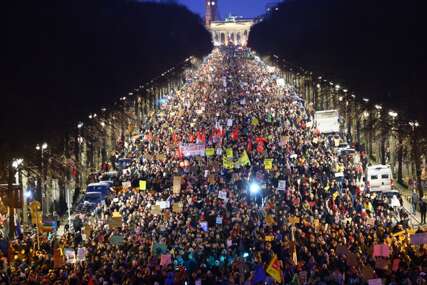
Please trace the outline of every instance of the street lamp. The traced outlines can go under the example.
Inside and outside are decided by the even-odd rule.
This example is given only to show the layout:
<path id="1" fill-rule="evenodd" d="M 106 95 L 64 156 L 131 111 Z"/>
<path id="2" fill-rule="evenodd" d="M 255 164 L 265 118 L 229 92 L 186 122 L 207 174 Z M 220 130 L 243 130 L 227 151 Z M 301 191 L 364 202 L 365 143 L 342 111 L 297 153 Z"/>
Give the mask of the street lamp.
<path id="1" fill-rule="evenodd" d="M 388 115 L 394 119 L 398 116 L 398 113 L 394 111 L 393 112 L 392 110 L 388 112 Z"/>
<path id="2" fill-rule="evenodd" d="M 12 162 L 12 167 L 16 169 L 18 169 L 22 164 L 24 160 L 21 158 L 19 159 L 14 159 Z"/>
<path id="3" fill-rule="evenodd" d="M 249 190 L 251 195 L 255 195 L 259 193 L 260 191 L 260 187 L 258 183 L 254 182 L 253 181 L 250 185 Z"/>
<path id="4" fill-rule="evenodd" d="M 36 146 L 36 150 L 41 152 L 41 177 L 40 175 L 41 182 L 41 186 L 42 202 L 42 206 L 45 213 L 47 212 L 46 209 L 46 200 L 45 202 L 46 196 L 45 186 L 44 177 L 44 152 L 48 147 L 48 145 L 45 141 L 42 145 L 38 144 Z"/>
<path id="5" fill-rule="evenodd" d="M 377 104 L 374 106 L 378 111 L 382 110 L 382 106 L 378 104 Z"/>

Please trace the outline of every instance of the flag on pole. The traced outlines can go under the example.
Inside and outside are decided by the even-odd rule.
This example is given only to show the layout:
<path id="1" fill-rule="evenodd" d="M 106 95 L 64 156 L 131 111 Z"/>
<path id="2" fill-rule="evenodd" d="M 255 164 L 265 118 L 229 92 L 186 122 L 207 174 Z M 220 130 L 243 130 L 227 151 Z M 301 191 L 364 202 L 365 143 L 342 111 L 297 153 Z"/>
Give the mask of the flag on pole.
<path id="1" fill-rule="evenodd" d="M 247 153 L 246 150 L 244 150 L 239 160 L 240 165 L 242 166 L 251 165 L 251 163 Z"/>
<path id="2" fill-rule="evenodd" d="M 268 266 L 266 271 L 276 282 L 281 283 L 282 283 L 282 275 L 280 267 L 280 263 L 276 255 L 274 255 L 271 260 Z"/>
<path id="3" fill-rule="evenodd" d="M 263 265 L 257 265 L 256 269 L 255 270 L 254 279 L 252 281 L 252 285 L 259 284 L 257 283 L 264 282 L 267 276 L 265 271 Z"/>
<path id="4" fill-rule="evenodd" d="M 298 261 L 296 247 L 294 231 L 295 233 L 295 227 L 292 227 L 291 232 L 290 250 L 291 256 L 291 260 L 293 264 L 293 265 L 297 266 L 298 265 Z"/>

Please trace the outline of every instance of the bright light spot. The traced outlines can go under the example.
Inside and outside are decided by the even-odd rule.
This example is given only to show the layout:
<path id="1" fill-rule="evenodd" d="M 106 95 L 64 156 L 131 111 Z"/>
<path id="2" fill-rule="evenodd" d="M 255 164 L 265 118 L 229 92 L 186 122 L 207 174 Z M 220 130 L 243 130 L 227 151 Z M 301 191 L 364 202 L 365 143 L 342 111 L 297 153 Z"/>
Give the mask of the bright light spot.
<path id="1" fill-rule="evenodd" d="M 245 258 L 249 257 L 249 253 L 246 252 L 243 254 L 243 258 Z"/>
<path id="2" fill-rule="evenodd" d="M 393 111 L 389 111 L 388 115 L 389 113 L 389 117 L 390 115 L 392 118 L 396 118 L 398 115 L 398 113 Z"/>
<path id="3" fill-rule="evenodd" d="M 250 184 L 250 193 L 254 195 L 255 194 L 259 193 L 260 189 L 259 183 L 258 185 L 256 182 L 254 182 Z"/>
<path id="4" fill-rule="evenodd" d="M 21 166 L 24 160 L 21 158 L 19 159 L 17 159 L 13 160 L 12 164 L 13 168 L 17 169 L 18 167 L 19 169 L 20 164 Z"/>
<path id="5" fill-rule="evenodd" d="M 32 197 L 32 192 L 30 191 L 25 191 L 24 193 L 24 197 L 28 199 L 31 199 Z"/>

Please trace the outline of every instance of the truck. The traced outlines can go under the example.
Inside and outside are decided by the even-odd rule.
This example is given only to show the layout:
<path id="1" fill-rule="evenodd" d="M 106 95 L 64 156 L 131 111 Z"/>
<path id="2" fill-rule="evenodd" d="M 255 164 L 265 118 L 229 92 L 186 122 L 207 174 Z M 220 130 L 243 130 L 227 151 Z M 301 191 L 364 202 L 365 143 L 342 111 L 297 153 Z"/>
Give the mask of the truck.
<path id="1" fill-rule="evenodd" d="M 338 110 L 326 110 L 322 111 L 319 111 L 315 112 L 314 119 L 314 121 L 320 133 L 325 134 L 339 133 L 340 132 L 340 128 L 339 115 Z"/>

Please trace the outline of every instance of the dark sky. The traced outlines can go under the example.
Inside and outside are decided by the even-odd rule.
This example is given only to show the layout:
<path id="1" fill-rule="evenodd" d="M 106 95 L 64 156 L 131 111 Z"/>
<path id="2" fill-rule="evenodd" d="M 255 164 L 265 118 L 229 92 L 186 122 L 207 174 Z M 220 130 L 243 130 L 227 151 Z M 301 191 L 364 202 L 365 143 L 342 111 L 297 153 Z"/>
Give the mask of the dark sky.
<path id="1" fill-rule="evenodd" d="M 264 13 L 265 11 L 266 4 L 274 2 L 279 2 L 276 0 L 217 0 L 218 2 L 220 13 L 222 19 L 230 14 L 237 16 L 242 16 L 248 18 L 256 17 Z M 193 11 L 203 16 L 205 8 L 204 6 L 205 0 L 178 0 L 178 2 L 186 6 Z"/>

